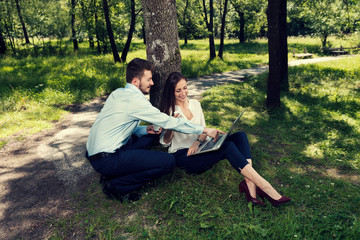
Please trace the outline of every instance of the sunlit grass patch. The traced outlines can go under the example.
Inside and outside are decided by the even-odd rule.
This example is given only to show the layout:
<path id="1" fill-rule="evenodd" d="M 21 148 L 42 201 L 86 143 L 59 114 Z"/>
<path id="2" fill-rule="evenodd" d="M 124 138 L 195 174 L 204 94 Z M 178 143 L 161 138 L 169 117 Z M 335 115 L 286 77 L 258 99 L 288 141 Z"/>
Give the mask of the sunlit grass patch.
<path id="1" fill-rule="evenodd" d="M 209 58 L 210 53 L 205 40 L 191 40 L 187 45 L 181 44 L 182 68 L 182 73 L 189 77 L 195 77 L 214 73 L 218 73 L 254 67 L 258 65 L 267 64 L 268 61 L 267 48 L 266 42 L 259 40 L 253 43 L 248 43 L 240 44 L 233 40 L 227 40 L 225 46 L 223 60 L 217 57 L 210 61 Z M 216 42 L 216 48 L 219 44 L 218 40 Z"/>
<path id="2" fill-rule="evenodd" d="M 10 141 L 9 136 L 15 136 L 20 139 L 43 130 L 52 128 L 54 122 L 58 121 L 65 112 L 65 111 L 60 109 L 45 105 L 36 103 L 32 103 L 23 108 L 15 112 L 6 112 L 0 115 L 0 127 L 3 131 L 0 131 L 0 141 L 6 142 Z"/>

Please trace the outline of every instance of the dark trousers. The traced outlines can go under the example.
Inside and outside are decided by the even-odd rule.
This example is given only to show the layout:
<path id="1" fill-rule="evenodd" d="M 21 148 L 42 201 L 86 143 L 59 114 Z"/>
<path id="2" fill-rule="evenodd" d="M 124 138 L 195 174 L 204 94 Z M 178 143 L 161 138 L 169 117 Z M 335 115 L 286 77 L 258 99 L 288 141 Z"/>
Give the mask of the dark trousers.
<path id="1" fill-rule="evenodd" d="M 116 191 L 121 194 L 125 194 L 134 191 L 149 181 L 172 171 L 175 166 L 175 158 L 171 154 L 164 152 L 145 150 L 158 136 L 148 134 L 150 135 L 145 135 L 139 138 L 132 136 L 131 140 L 125 145 L 109 156 L 97 160 L 91 161 L 91 164 L 96 171 L 105 177 L 105 178 L 110 184 L 112 191 Z"/>
<path id="2" fill-rule="evenodd" d="M 243 169 L 248 163 L 247 159 L 251 159 L 251 153 L 249 144 L 247 136 L 244 132 L 238 132 L 229 136 L 223 144 L 221 148 L 218 150 L 196 155 L 191 156 L 187 156 L 188 149 L 179 150 L 173 154 L 176 159 L 176 166 L 182 169 L 186 170 L 187 173 L 192 174 L 199 174 L 204 172 L 212 167 L 216 163 L 223 159 L 227 159 L 230 163 L 234 169 L 236 169 L 240 174 L 240 169 Z"/>

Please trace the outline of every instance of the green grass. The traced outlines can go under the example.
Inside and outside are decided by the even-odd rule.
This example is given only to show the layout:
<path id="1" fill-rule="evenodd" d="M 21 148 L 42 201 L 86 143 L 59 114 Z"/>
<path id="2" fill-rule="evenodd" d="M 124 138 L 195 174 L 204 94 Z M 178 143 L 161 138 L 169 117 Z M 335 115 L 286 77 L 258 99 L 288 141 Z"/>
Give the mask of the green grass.
<path id="1" fill-rule="evenodd" d="M 187 45 L 180 43 L 182 60 L 182 72 L 189 77 L 196 77 L 208 74 L 225 72 L 254 67 L 258 65 L 267 64 L 268 59 L 267 44 L 265 40 L 260 40 L 250 43 L 239 44 L 234 40 L 227 40 L 224 49 L 224 53 L 223 60 L 217 58 L 211 61 L 209 59 L 208 40 L 190 40 Z M 218 41 L 216 41 L 217 46 L 216 50 L 218 53 Z"/>
<path id="2" fill-rule="evenodd" d="M 52 239 L 65 239 L 69 238 L 86 239 L 357 239 L 360 234 L 360 194 L 359 189 L 360 177 L 360 140 L 360 56 L 325 63 L 289 68 L 290 92 L 282 95 L 282 108 L 269 113 L 264 106 L 266 94 L 266 74 L 251 78 L 246 82 L 215 87 L 205 93 L 201 101 L 208 125 L 227 130 L 241 109 L 247 109 L 237 130 L 247 132 L 250 141 L 253 155 L 254 168 L 283 194 L 292 197 L 293 201 L 289 205 L 276 208 L 267 203 L 265 207 L 252 208 L 238 192 L 238 183 L 243 179 L 231 166 L 227 161 L 222 161 L 202 175 L 186 175 L 183 171 L 176 169 L 173 173 L 159 179 L 142 189 L 143 200 L 133 203 L 122 203 L 104 199 L 99 183 L 93 183 L 85 193 L 79 193 L 74 196 L 74 212 L 71 217 L 51 220 L 53 232 Z"/>

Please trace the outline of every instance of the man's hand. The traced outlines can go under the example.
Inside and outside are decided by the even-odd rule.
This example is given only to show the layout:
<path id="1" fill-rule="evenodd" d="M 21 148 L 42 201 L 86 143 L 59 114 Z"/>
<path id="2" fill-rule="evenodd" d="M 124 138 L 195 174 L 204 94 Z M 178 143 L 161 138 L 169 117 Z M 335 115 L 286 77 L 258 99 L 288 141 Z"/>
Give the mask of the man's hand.
<path id="1" fill-rule="evenodd" d="M 215 129 L 211 128 L 206 128 L 205 126 L 204 131 L 203 133 L 207 135 L 208 136 L 212 137 L 214 140 L 212 141 L 216 141 L 218 137 L 219 134 L 225 134 L 225 132 Z"/>
<path id="2" fill-rule="evenodd" d="M 147 128 L 147 133 L 150 134 L 160 134 L 162 132 L 162 128 L 160 126 L 159 131 L 154 131 L 154 125 L 148 125 Z"/>

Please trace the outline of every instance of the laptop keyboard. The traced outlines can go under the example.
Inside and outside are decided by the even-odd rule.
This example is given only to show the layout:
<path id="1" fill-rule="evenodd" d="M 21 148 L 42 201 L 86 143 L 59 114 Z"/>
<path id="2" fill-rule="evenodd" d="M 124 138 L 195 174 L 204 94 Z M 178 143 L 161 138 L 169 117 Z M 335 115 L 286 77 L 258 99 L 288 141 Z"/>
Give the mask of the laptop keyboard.
<path id="1" fill-rule="evenodd" d="M 214 142 L 212 141 L 214 140 L 210 140 L 201 150 L 201 151 L 206 150 L 213 148 L 216 144 L 224 135 L 220 135 L 222 136 L 219 136 L 217 140 Z"/>

